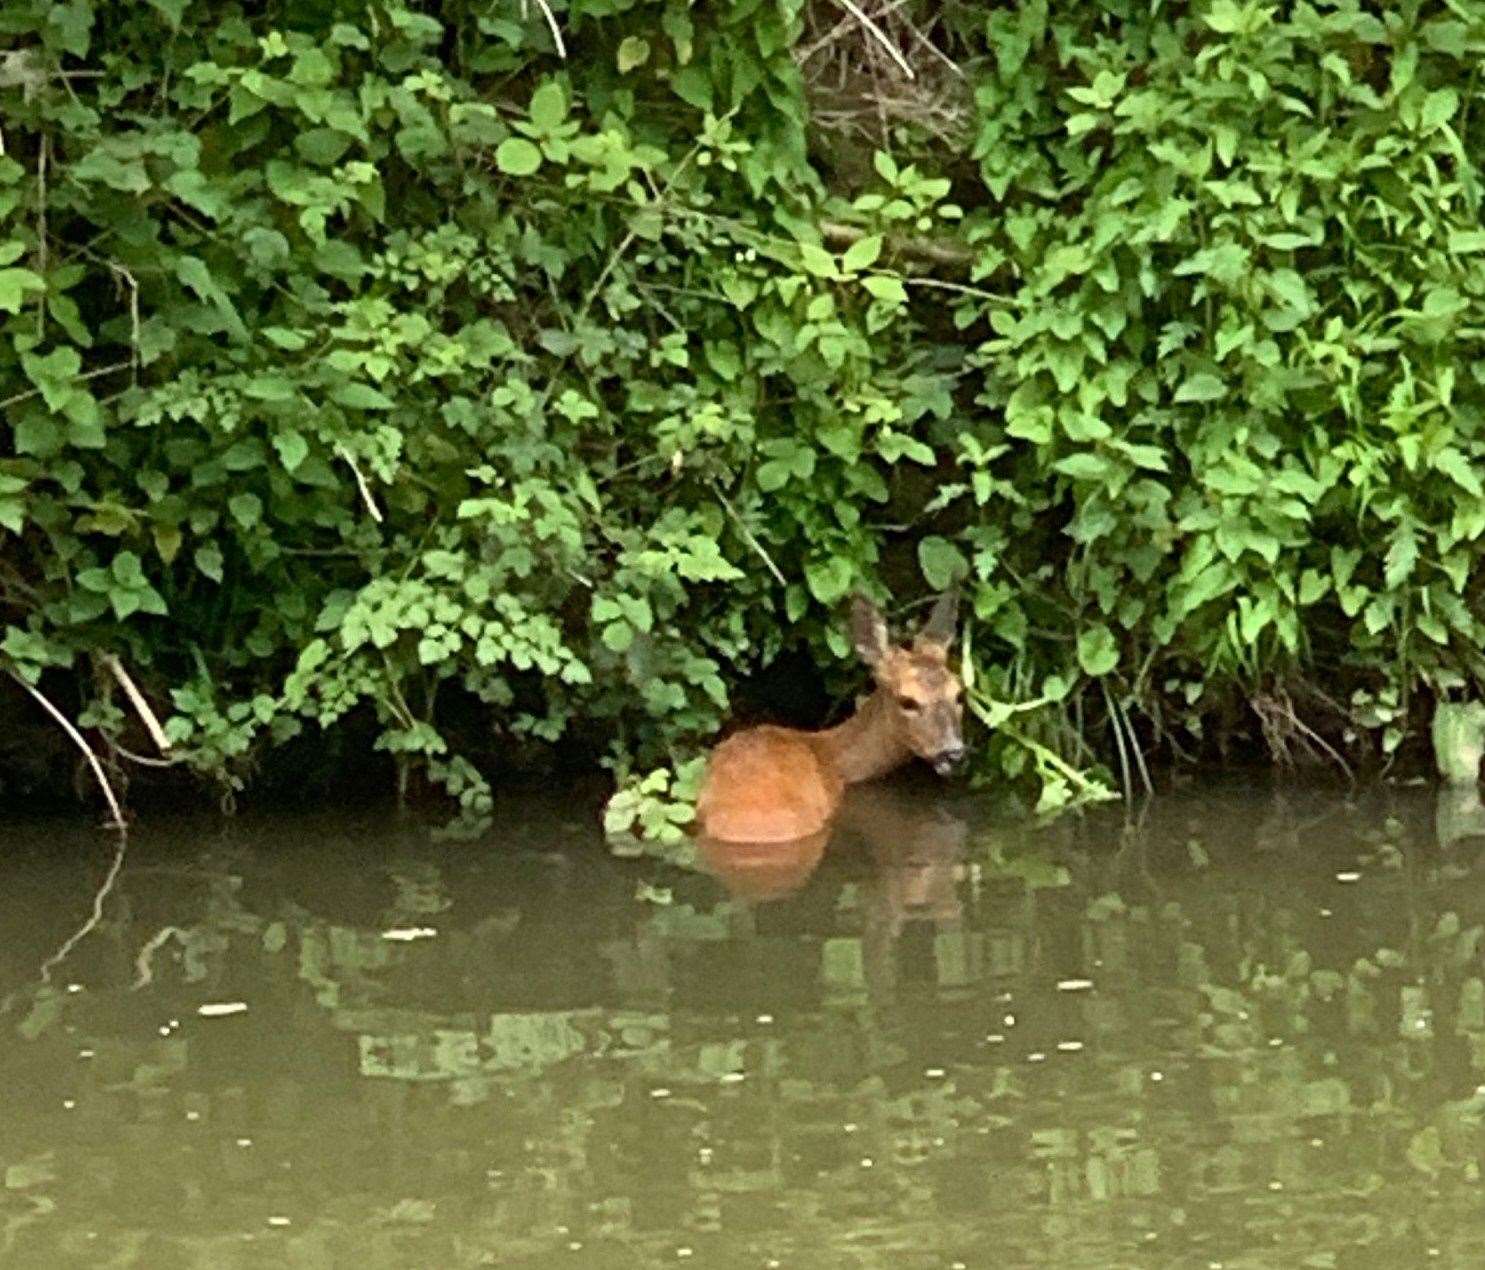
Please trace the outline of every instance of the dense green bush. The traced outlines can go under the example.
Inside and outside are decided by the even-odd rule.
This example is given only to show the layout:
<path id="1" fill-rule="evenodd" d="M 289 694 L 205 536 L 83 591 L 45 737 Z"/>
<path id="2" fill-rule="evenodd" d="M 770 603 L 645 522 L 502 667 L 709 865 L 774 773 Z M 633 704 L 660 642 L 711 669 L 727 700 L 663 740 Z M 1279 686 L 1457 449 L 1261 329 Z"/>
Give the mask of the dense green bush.
<path id="1" fill-rule="evenodd" d="M 231 784 L 267 746 L 374 711 L 384 747 L 479 811 L 491 752 L 583 734 L 609 751 L 622 776 L 682 761 L 728 717 L 730 688 L 788 646 L 808 646 L 838 692 L 855 682 L 836 614 L 853 586 L 906 600 L 964 578 L 977 693 L 995 732 L 980 749 L 981 775 L 1036 773 L 1057 802 L 1097 763 L 1133 785 L 1148 754 L 1193 752 L 1232 733 L 1318 748 L 1392 751 L 1424 722 L 1417 703 L 1485 678 L 1479 605 L 1485 234 L 1479 222 L 1485 4 L 1033 2 L 908 5 L 869 31 L 836 5 L 785 0 L 571 0 L 566 6 L 496 2 L 209 5 L 197 0 L 11 0 L 0 14 L 0 383 L 9 443 L 0 459 L 0 644 L 7 667 L 33 684 L 77 684 L 89 725 L 137 750 L 140 724 L 109 678 L 80 672 L 115 654 L 165 715 L 179 755 Z M 446 702 L 477 698 L 494 747 L 450 746 Z M 663 776 L 620 807 L 658 817 Z"/>

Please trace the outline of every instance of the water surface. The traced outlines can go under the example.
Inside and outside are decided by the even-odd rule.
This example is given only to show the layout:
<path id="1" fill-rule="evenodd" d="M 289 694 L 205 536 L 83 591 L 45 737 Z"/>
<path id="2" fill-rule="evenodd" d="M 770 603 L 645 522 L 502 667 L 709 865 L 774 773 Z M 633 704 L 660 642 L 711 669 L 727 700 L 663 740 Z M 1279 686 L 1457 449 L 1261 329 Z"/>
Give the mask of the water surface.
<path id="1" fill-rule="evenodd" d="M 137 830 L 93 929 L 56 958 L 87 917 L 114 860 L 107 836 L 75 827 L 13 826 L 0 837 L 0 1265 L 20 1267 L 655 1267 L 1308 1267 L 1484 1265 L 1485 980 L 1479 801 L 1420 788 L 1349 793 L 1209 785 L 1162 798 L 1134 819 L 1117 810 L 1037 831 L 920 790 L 875 791 L 820 850 L 769 858 L 704 852 L 707 873 L 607 855 L 589 819 L 537 801 L 507 807 L 485 841 L 441 843 L 415 822 L 340 818 L 192 822 Z"/>

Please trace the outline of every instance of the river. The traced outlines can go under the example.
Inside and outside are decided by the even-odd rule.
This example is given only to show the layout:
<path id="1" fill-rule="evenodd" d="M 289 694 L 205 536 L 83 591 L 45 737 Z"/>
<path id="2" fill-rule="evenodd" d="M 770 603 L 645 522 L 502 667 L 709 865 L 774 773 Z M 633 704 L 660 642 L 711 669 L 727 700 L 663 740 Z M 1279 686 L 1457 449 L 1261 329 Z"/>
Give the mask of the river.
<path id="1" fill-rule="evenodd" d="M 700 871 L 609 854 L 591 821 L 555 797 L 506 803 L 483 839 L 446 842 L 422 823 L 379 814 L 152 822 L 135 829 L 122 860 L 101 830 L 33 821 L 0 828 L 0 1265 L 7 1267 L 295 1267 L 854 1268 L 1388 1267 L 1485 1265 L 1485 968 L 1482 957 L 1484 814 L 1476 796 L 1415 788 L 1319 789 L 1231 779 L 1036 828 L 916 786 L 874 789 L 829 844 L 794 854 L 704 853 Z"/>

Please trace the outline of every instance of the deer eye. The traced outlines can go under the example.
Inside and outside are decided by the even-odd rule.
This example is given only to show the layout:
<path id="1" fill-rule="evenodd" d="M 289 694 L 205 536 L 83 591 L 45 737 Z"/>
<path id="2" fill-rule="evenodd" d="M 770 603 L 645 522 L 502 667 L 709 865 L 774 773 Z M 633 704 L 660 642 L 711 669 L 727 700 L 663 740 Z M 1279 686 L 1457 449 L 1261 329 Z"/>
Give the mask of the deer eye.
<path id="1" fill-rule="evenodd" d="M 903 696 L 898 696 L 898 705 L 905 713 L 915 713 L 920 710 L 922 703 L 914 698 Z"/>

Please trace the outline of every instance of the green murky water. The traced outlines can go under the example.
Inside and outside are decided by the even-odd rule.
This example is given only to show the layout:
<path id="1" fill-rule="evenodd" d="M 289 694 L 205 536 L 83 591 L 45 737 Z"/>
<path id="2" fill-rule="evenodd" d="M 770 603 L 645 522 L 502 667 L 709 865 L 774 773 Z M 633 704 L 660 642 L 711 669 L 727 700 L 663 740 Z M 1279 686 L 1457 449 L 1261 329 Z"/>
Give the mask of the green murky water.
<path id="1" fill-rule="evenodd" d="M 1117 811 L 1036 834 L 996 824 L 972 805 L 880 792 L 819 858 L 711 858 L 712 876 L 606 857 L 587 821 L 523 804 L 488 844 L 436 844 L 417 826 L 329 819 L 165 827 L 137 832 L 95 927 L 57 960 L 111 865 L 102 835 L 14 828 L 0 838 L 0 1264 L 9 1267 L 723 1267 L 1394 1267 L 1485 1265 L 1485 980 L 1480 805 L 1423 789 L 1276 795 L 1227 786 L 1169 796 L 1132 823 Z"/>

